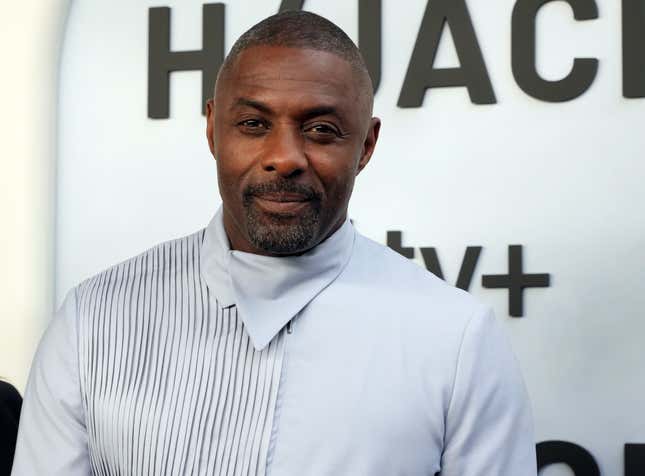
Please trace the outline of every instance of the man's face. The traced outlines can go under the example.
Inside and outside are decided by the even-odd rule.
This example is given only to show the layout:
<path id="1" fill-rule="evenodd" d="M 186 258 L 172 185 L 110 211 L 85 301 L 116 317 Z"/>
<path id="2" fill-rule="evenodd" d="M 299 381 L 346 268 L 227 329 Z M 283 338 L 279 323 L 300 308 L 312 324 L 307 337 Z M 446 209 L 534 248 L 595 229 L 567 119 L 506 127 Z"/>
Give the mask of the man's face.
<path id="1" fill-rule="evenodd" d="M 233 249 L 267 255 L 284 255 L 301 253 L 315 246 L 335 231 L 345 220 L 355 177 L 368 162 L 377 140 L 380 122 L 370 117 L 371 105 L 357 74 L 347 61 L 330 53 L 304 49 L 270 46 L 256 46 L 243 51 L 218 81 L 214 101 L 209 101 L 207 134 L 211 150 L 217 162 L 219 189 L 223 202 L 224 224 Z"/>

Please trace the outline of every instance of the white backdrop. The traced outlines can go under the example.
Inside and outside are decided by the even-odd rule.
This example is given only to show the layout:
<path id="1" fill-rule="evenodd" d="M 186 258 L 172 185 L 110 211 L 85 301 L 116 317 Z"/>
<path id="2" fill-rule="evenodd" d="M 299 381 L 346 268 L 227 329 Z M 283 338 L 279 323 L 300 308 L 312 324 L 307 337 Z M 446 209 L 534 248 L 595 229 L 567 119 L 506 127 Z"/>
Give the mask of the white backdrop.
<path id="1" fill-rule="evenodd" d="M 421 108 L 400 110 L 396 105 L 426 4 L 425 0 L 383 1 L 383 73 L 374 110 L 384 123 L 375 156 L 357 182 L 350 213 L 360 231 L 383 243 L 388 230 L 403 231 L 403 245 L 416 247 L 416 259 L 422 264 L 418 247 L 436 247 L 447 281 L 455 282 L 466 246 L 483 246 L 470 291 L 491 304 L 510 333 L 527 382 L 534 409 L 537 440 L 568 440 L 583 446 L 595 456 L 603 475 L 622 475 L 624 443 L 645 442 L 645 418 L 643 410 L 645 351 L 643 347 L 645 295 L 645 220 L 643 216 L 645 164 L 643 160 L 645 100 L 622 98 L 621 11 L 617 0 L 598 0 L 600 18 L 576 23 L 566 2 L 555 2 L 543 8 L 538 18 L 538 70 L 549 80 L 567 76 L 574 57 L 598 57 L 601 66 L 593 86 L 580 99 L 558 104 L 540 102 L 522 93 L 511 73 L 511 16 L 514 0 L 469 0 L 468 6 L 498 102 L 489 106 L 472 105 L 465 88 L 430 89 Z M 200 115 L 201 72 L 172 73 L 169 120 L 147 119 L 148 7 L 171 6 L 172 50 L 201 50 L 202 2 L 129 0 L 102 2 L 79 0 L 72 4 L 63 50 L 60 85 L 57 238 L 57 300 L 82 279 L 165 240 L 183 235 L 205 226 L 219 204 L 215 168 L 205 140 L 205 119 Z M 523 244 L 525 273 L 550 273 L 551 287 L 524 291 L 524 318 L 509 318 L 507 290 L 482 288 L 481 275 L 507 273 L 507 246 Z M 280 1 L 237 1 L 226 2 L 226 48 L 253 23 L 277 11 Z M 330 18 L 357 40 L 357 1 L 307 0 L 304 8 Z M 435 66 L 457 66 L 457 58 L 449 35 L 444 37 Z M 541 473 L 550 476 L 573 474 L 562 466 L 552 466 Z"/>
<path id="2" fill-rule="evenodd" d="M 59 55 L 68 0 L 24 0 L 19 2 L 2 2 L 2 14 L 0 18 L 0 57 L 2 61 L 2 79 L 0 93 L 0 234 L 0 350 L 0 378 L 23 390 L 33 355 L 43 330 L 50 318 L 54 301 L 54 202 L 56 159 L 56 116 Z"/>

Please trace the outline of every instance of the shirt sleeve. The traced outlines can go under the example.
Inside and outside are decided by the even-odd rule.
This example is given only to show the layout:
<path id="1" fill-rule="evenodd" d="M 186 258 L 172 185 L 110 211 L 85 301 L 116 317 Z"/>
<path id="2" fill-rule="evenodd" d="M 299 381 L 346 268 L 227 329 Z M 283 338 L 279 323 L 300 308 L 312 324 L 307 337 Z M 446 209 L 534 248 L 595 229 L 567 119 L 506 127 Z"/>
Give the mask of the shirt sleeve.
<path id="1" fill-rule="evenodd" d="M 32 476 L 36 475 L 61 476 L 85 476 L 90 474 L 86 427 L 79 383 L 79 376 L 77 334 L 77 319 L 75 289 L 67 295 L 62 305 L 49 326 L 38 347 L 31 369 L 26 389 L 20 418 L 12 476 Z"/>
<path id="2" fill-rule="evenodd" d="M 508 339 L 491 311 L 472 317 L 464 333 L 458 359 L 452 396 L 446 418 L 446 431 L 440 476 L 533 476 L 537 475 L 535 445 L 531 411 L 527 393 L 519 368 Z"/>

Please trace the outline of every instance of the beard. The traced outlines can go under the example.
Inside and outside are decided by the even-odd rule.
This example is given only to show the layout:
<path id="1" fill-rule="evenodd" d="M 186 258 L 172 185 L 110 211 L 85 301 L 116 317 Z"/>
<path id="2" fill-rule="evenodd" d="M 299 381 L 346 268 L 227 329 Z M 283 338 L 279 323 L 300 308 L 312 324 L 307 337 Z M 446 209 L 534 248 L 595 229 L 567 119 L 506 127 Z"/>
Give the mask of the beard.
<path id="1" fill-rule="evenodd" d="M 311 187 L 284 180 L 246 186 L 243 193 L 243 204 L 245 212 L 246 225 L 249 241 L 256 247 L 272 254 L 293 254 L 304 251 L 316 245 L 319 237 L 321 226 L 321 194 Z M 254 203 L 254 197 L 261 197 L 265 194 L 277 194 L 282 193 L 299 194 L 307 203 L 306 208 L 297 214 L 269 213 L 259 210 Z"/>

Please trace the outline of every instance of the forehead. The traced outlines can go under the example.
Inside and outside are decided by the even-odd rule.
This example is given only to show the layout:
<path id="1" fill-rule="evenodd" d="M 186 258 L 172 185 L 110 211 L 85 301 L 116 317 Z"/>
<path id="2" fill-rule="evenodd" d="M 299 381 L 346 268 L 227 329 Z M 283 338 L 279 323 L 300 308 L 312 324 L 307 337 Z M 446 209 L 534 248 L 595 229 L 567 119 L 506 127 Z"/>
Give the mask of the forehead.
<path id="1" fill-rule="evenodd" d="M 305 106 L 310 102 L 322 102 L 346 109 L 355 109 L 360 107 L 360 87 L 357 76 L 350 63 L 337 55 L 324 51 L 278 46 L 255 46 L 242 51 L 230 66 L 218 83 L 216 94 L 216 100 L 221 106 L 223 102 L 235 102 L 241 97 L 253 96 L 247 99 L 268 99 L 281 100 Z"/>

